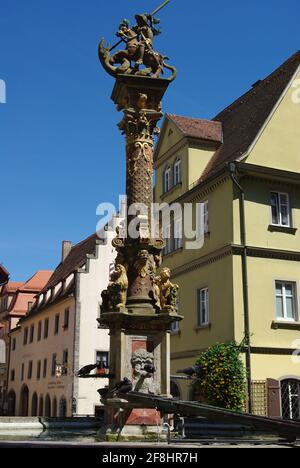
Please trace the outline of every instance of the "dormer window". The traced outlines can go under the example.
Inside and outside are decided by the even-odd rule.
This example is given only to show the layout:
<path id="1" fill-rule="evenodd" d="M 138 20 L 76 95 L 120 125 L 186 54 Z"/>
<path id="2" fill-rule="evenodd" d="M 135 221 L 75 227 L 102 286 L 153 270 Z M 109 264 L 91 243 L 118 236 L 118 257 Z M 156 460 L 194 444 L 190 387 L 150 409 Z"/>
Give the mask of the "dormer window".
<path id="1" fill-rule="evenodd" d="M 175 186 L 181 183 L 182 181 L 182 165 L 181 160 L 180 158 L 176 160 L 174 166 L 174 184 Z"/>
<path id="2" fill-rule="evenodd" d="M 167 167 L 164 172 L 164 192 L 167 193 L 171 188 L 171 168 L 169 167 Z"/>

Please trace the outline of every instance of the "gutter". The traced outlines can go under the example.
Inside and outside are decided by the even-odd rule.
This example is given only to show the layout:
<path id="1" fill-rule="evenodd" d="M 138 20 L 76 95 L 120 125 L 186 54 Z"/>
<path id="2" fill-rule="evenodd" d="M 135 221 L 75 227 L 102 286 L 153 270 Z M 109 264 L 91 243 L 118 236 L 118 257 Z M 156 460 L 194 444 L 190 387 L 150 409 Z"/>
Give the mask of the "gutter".
<path id="1" fill-rule="evenodd" d="M 246 344 L 246 360 L 247 378 L 247 382 L 249 413 L 252 413 L 253 406 L 252 403 L 252 376 L 251 353 L 251 349 L 250 336 L 251 338 L 250 325 L 249 300 L 248 267 L 248 258 L 246 230 L 245 203 L 245 193 L 243 188 L 237 180 L 237 167 L 236 163 L 229 163 L 227 167 L 229 171 L 231 180 L 240 193 L 239 201 L 240 213 L 240 232 L 242 251 L 242 275 L 243 291 L 244 313 L 244 329 Z"/>

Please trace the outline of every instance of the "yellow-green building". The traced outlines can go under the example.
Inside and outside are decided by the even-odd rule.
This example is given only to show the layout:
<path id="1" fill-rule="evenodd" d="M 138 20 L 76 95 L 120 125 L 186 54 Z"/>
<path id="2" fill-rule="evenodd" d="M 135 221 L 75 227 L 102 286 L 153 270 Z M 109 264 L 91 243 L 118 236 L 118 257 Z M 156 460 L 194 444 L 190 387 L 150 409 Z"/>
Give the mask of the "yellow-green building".
<path id="1" fill-rule="evenodd" d="M 253 85 L 248 92 L 211 120 L 196 119 L 166 114 L 155 155 L 156 182 L 155 199 L 161 203 L 192 203 L 195 211 L 196 203 L 203 203 L 201 214 L 204 243 L 202 248 L 188 250 L 185 237 L 181 240 L 176 238 L 179 227 L 165 227 L 165 234 L 172 231 L 165 250 L 164 265 L 172 269 L 174 282 L 180 285 L 179 307 L 184 319 L 172 332 L 172 375 L 178 370 L 193 365 L 201 352 L 214 343 L 234 340 L 241 342 L 246 332 L 250 337 L 250 346 L 245 348 L 245 359 L 252 381 L 252 409 L 255 413 L 299 419 L 300 412 L 300 339 L 300 96 L 300 51 L 269 76 Z M 172 388 L 183 398 L 193 398 L 193 389 L 185 381 L 175 380 Z"/>

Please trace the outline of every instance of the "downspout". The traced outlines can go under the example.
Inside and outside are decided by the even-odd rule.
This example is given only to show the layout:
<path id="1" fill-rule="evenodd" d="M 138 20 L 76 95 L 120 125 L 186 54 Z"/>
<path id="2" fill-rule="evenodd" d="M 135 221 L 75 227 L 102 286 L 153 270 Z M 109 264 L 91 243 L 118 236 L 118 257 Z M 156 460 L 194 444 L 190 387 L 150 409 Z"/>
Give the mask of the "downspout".
<path id="1" fill-rule="evenodd" d="M 228 166 L 231 179 L 234 185 L 239 191 L 240 195 L 239 199 L 240 215 L 240 232 L 242 251 L 242 274 L 243 292 L 244 314 L 244 325 L 246 345 L 246 358 L 247 380 L 248 399 L 249 413 L 252 413 L 253 406 L 252 403 L 252 377 L 251 354 L 251 347 L 250 338 L 251 334 L 250 329 L 249 298 L 248 286 L 248 262 L 246 229 L 245 206 L 245 192 L 243 188 L 237 180 L 237 168 L 235 163 L 230 163 Z"/>

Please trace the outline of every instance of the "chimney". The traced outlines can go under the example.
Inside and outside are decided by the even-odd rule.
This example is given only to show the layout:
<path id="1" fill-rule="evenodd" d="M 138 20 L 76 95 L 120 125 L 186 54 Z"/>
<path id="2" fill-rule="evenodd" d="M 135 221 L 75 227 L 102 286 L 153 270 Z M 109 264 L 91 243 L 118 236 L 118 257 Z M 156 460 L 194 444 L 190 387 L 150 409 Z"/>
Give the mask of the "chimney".
<path id="1" fill-rule="evenodd" d="M 72 248 L 72 242 L 70 241 L 62 241 L 62 258 L 61 260 L 63 263 L 69 254 Z"/>

